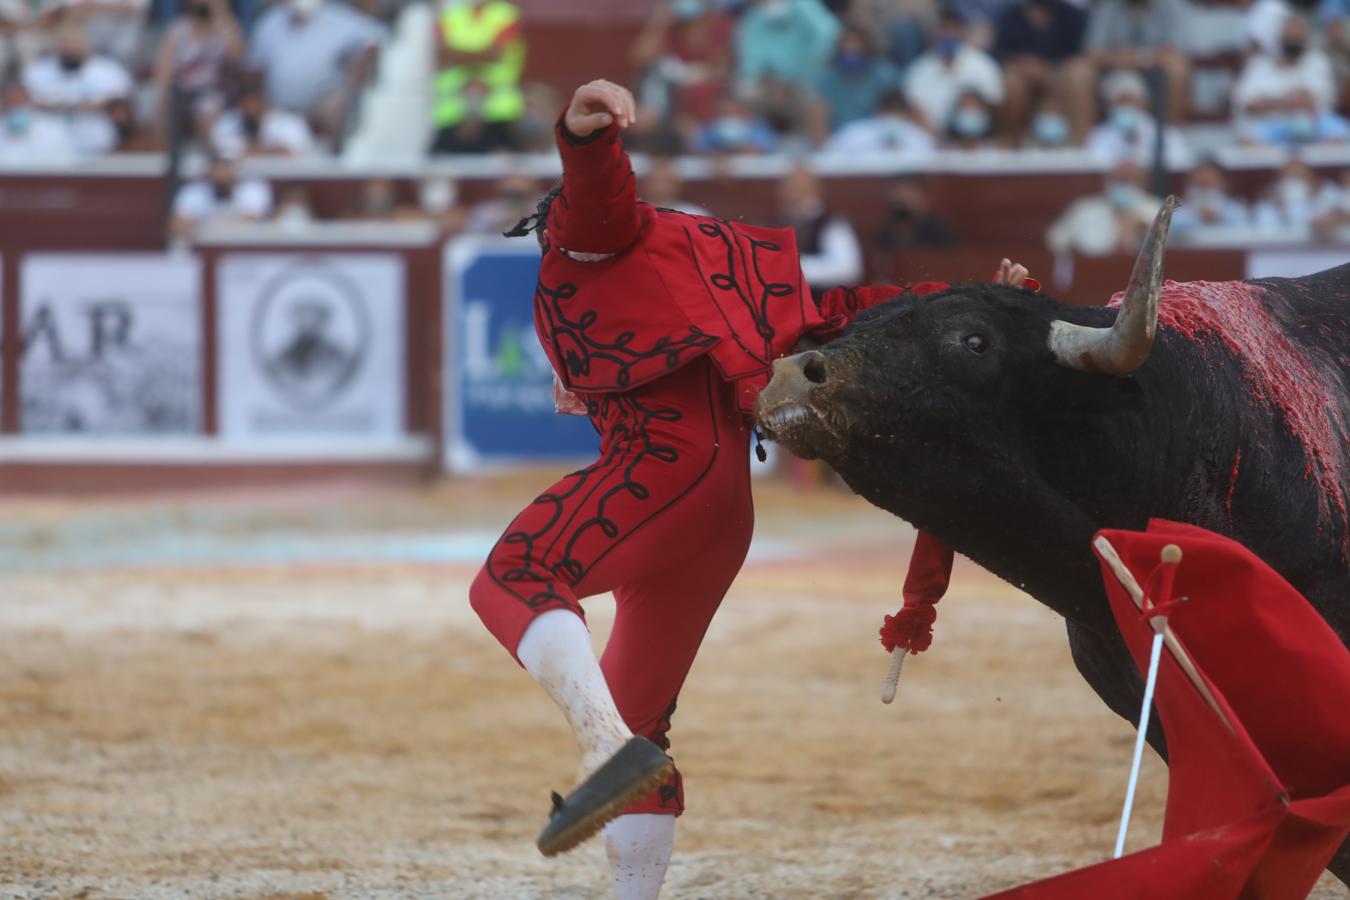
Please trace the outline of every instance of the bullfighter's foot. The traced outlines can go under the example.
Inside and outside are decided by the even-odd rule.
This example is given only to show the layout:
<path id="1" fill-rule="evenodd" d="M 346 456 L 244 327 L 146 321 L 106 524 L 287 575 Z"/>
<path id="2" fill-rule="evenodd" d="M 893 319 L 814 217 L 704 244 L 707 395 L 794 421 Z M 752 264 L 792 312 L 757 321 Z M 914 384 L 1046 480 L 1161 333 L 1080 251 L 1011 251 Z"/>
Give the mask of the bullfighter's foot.
<path id="1" fill-rule="evenodd" d="M 622 813 L 624 809 L 660 785 L 672 771 L 673 763 L 658 746 L 643 737 L 632 737 L 564 799 L 555 792 L 549 821 L 537 840 L 537 847 L 544 856 L 551 856 L 570 850 L 597 833 L 610 821 Z"/>

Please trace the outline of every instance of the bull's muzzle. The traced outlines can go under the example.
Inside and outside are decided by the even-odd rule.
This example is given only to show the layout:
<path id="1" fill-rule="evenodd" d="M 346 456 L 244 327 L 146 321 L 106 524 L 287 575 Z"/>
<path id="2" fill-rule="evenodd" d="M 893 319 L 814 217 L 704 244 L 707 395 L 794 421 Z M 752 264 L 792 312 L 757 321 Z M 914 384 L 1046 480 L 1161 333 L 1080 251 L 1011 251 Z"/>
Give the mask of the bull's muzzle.
<path id="1" fill-rule="evenodd" d="M 759 424 L 772 435 L 781 436 L 796 427 L 815 421 L 817 416 L 810 403 L 811 394 L 829 381 L 829 364 L 824 354 L 813 350 L 777 360 L 773 364 L 773 374 L 770 382 L 758 398 L 756 413 Z"/>

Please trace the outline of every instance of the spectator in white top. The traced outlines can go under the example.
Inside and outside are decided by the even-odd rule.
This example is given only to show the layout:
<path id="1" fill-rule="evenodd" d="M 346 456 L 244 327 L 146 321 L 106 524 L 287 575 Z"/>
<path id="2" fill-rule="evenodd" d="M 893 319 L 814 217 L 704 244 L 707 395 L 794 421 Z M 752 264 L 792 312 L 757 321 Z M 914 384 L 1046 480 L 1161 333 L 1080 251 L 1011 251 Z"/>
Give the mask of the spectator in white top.
<path id="1" fill-rule="evenodd" d="M 963 94 L 974 93 L 992 108 L 1003 103 L 1004 87 L 1000 67 L 990 56 L 967 41 L 965 22 L 957 12 L 949 10 L 944 12 L 934 45 L 911 66 L 906 78 L 906 96 L 911 105 L 922 113 L 929 128 L 936 133 L 945 133 L 950 125 L 950 118 Z"/>
<path id="2" fill-rule="evenodd" d="M 384 36 L 384 25 L 337 0 L 287 0 L 272 7 L 260 16 L 250 40 L 250 64 L 262 73 L 267 97 L 272 106 L 306 116 L 322 134 L 336 135 L 356 90 L 370 73 L 378 45 Z"/>
<path id="3" fill-rule="evenodd" d="M 1145 171 L 1133 161 L 1120 162 L 1106 177 L 1103 194 L 1078 199 L 1049 227 L 1046 237 L 1047 245 L 1056 254 L 1076 253 L 1095 256 L 1118 254 L 1135 255 L 1146 232 L 1161 204 L 1161 200 L 1146 190 Z"/>
<path id="4" fill-rule="evenodd" d="M 809 170 L 799 164 L 783 178 L 779 185 L 778 195 L 780 224 L 792 228 L 795 232 L 803 276 L 813 290 L 824 290 L 846 284 L 858 283 L 863 275 L 863 254 L 857 235 L 847 220 L 831 212 L 826 205 L 822 186 L 819 179 Z"/>
<path id="5" fill-rule="evenodd" d="M 297 114 L 272 107 L 268 104 L 261 86 L 255 83 L 245 87 L 239 97 L 235 107 L 222 114 L 216 121 L 211 132 L 211 143 L 216 154 L 232 158 L 267 155 L 299 156 L 310 153 L 313 147 L 313 138 L 306 120 Z"/>
<path id="6" fill-rule="evenodd" d="M 1245 228 L 1251 224 L 1250 211 L 1246 203 L 1229 192 L 1226 174 L 1215 161 L 1207 160 L 1197 165 L 1187 178 L 1183 205 L 1173 214 L 1171 232 L 1178 240 L 1185 240 L 1211 230 Z"/>
<path id="7" fill-rule="evenodd" d="M 215 157 L 211 160 L 207 177 L 186 183 L 179 190 L 174 200 L 172 230 L 179 238 L 189 238 L 204 224 L 215 222 L 242 221 L 262 221 L 271 214 L 273 200 L 272 191 L 267 182 L 259 179 L 240 179 L 234 161 L 221 157 Z"/>
<path id="8" fill-rule="evenodd" d="M 1312 222 L 1326 202 L 1325 192 L 1328 186 L 1319 183 L 1316 175 L 1311 168 L 1300 160 L 1294 159 L 1286 163 L 1255 205 L 1253 217 L 1255 226 L 1275 238 L 1301 240 L 1309 236 Z"/>
<path id="9" fill-rule="evenodd" d="M 93 156 L 109 152 L 117 142 L 117 132 L 107 113 L 109 101 L 130 96 L 133 84 L 128 72 L 115 60 L 91 54 L 86 36 L 78 26 L 66 26 L 60 31 L 56 53 L 35 60 L 25 68 L 22 79 L 35 107 L 42 111 L 65 118 L 76 151 L 83 156 Z"/>
<path id="10" fill-rule="evenodd" d="M 829 155 L 852 155 L 883 154 L 904 157 L 909 160 L 927 159 L 934 155 L 937 142 L 930 132 L 916 120 L 914 112 L 901 91 L 896 90 L 884 96 L 875 114 L 847 124 L 829 139 L 821 151 Z"/>
<path id="11" fill-rule="evenodd" d="M 72 163 L 76 155 L 69 130 L 60 119 L 33 108 L 26 88 L 16 80 L 6 85 L 0 105 L 3 120 L 0 124 L 0 165 L 22 166 L 35 164 L 60 166 Z"/>
<path id="12" fill-rule="evenodd" d="M 1350 168 L 1341 173 L 1339 185 L 1329 181 L 1325 183 L 1314 204 L 1312 226 L 1314 234 L 1329 240 L 1344 240 L 1349 236 L 1345 232 L 1350 226 Z"/>
<path id="13" fill-rule="evenodd" d="M 1103 94 L 1107 109 L 1106 121 L 1096 126 L 1088 136 L 1085 148 L 1109 164 L 1126 158 L 1143 166 L 1152 166 L 1157 134 L 1156 120 L 1148 107 L 1148 89 L 1143 77 L 1133 70 L 1118 70 L 1103 80 Z M 1168 167 L 1183 168 L 1191 164 L 1191 155 L 1179 130 L 1175 126 L 1165 125 L 1163 132 L 1163 160 Z"/>
<path id="14" fill-rule="evenodd" d="M 1302 113 L 1307 95 L 1311 97 L 1318 114 L 1329 112 L 1335 105 L 1336 87 L 1330 60 L 1319 50 L 1310 47 L 1310 26 L 1303 16 L 1291 15 L 1285 19 L 1278 54 L 1256 53 L 1249 58 L 1234 88 L 1233 102 L 1240 122 L 1249 127 L 1258 127 L 1264 122 L 1285 119 Z"/>

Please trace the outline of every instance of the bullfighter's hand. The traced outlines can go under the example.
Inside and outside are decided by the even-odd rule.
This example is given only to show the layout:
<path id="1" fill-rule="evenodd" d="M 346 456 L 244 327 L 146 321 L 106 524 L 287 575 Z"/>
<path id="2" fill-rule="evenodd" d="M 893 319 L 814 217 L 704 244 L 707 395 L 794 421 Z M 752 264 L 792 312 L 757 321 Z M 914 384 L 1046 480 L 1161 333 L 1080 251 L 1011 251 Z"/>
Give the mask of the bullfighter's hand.
<path id="1" fill-rule="evenodd" d="M 1005 257 L 1001 262 L 995 278 L 995 283 L 1003 284 L 1014 287 L 1023 287 L 1029 275 L 1028 269 L 1020 264 L 1015 264 Z"/>
<path id="2" fill-rule="evenodd" d="M 577 89 L 565 114 L 564 123 L 568 131 L 577 137 L 585 137 L 615 122 L 621 128 L 627 128 L 636 121 L 636 105 L 633 95 L 626 88 L 602 79 L 584 84 Z"/>

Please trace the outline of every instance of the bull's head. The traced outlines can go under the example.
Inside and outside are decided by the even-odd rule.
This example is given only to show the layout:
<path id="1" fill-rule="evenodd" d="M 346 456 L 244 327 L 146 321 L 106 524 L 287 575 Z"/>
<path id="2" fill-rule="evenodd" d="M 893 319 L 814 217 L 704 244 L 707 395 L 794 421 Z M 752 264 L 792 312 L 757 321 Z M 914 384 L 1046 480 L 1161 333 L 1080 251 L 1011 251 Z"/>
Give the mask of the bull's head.
<path id="1" fill-rule="evenodd" d="M 848 478 L 848 467 L 864 456 L 872 466 L 885 457 L 901 468 L 911 464 L 910 453 L 944 456 L 978 464 L 990 454 L 1009 454 L 1026 411 L 1074 397 L 1077 408 L 1111 377 L 1128 374 L 1146 362 L 1155 336 L 1166 237 L 1176 200 L 1170 197 L 1158 214 L 1140 252 L 1119 309 L 1069 307 L 1018 289 L 996 285 L 966 285 L 929 297 L 904 296 L 858 315 L 841 338 L 825 346 L 775 362 L 773 378 L 758 400 L 759 424 L 797 455 L 828 460 Z"/>

